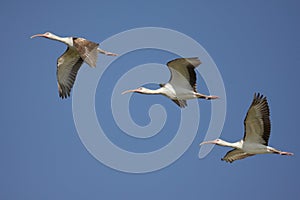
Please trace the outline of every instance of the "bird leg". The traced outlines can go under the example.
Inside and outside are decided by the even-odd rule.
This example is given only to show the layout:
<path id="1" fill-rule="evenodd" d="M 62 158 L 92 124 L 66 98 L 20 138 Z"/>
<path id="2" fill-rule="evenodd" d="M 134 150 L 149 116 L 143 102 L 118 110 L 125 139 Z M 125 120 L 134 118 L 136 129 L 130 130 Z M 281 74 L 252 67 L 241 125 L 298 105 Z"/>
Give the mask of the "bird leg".
<path id="1" fill-rule="evenodd" d="M 290 155 L 290 156 L 294 154 L 290 152 L 282 152 L 281 150 L 279 154 L 282 155 Z"/>
<path id="2" fill-rule="evenodd" d="M 216 99 L 220 98 L 218 96 L 206 95 L 198 93 L 196 93 L 197 98 L 206 99 L 207 100 Z"/>
<path id="3" fill-rule="evenodd" d="M 290 152 L 286 152 L 278 150 L 274 148 L 268 148 L 268 150 L 274 153 L 282 155 L 290 155 L 290 156 L 294 154 Z"/>
<path id="4" fill-rule="evenodd" d="M 210 95 L 205 97 L 207 98 L 205 99 L 209 100 L 214 99 L 218 99 L 220 97 L 216 96 Z"/>
<path id="5" fill-rule="evenodd" d="M 109 56 L 116 56 L 119 54 L 117 54 L 103 50 L 103 49 L 98 48 L 98 50 L 97 48 L 98 52 Z"/>

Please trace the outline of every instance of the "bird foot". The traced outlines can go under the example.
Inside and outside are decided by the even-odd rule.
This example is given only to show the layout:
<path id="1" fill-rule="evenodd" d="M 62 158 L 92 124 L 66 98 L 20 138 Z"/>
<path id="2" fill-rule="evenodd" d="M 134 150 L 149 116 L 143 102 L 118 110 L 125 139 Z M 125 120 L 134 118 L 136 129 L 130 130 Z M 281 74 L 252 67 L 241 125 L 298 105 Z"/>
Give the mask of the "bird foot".
<path id="1" fill-rule="evenodd" d="M 206 96 L 206 99 L 209 100 L 214 99 L 218 99 L 220 97 L 216 96 L 211 96 L 213 95 L 209 96 Z"/>
<path id="2" fill-rule="evenodd" d="M 103 50 L 104 49 L 97 48 L 99 49 L 97 49 L 99 53 L 101 53 L 105 55 L 112 56 L 118 56 L 118 54 L 117 54 Z"/>
<path id="3" fill-rule="evenodd" d="M 119 55 L 111 52 L 105 52 L 105 55 L 110 56 L 117 56 Z"/>
<path id="4" fill-rule="evenodd" d="M 280 155 L 290 155 L 290 156 L 294 154 L 290 152 L 280 152 Z"/>

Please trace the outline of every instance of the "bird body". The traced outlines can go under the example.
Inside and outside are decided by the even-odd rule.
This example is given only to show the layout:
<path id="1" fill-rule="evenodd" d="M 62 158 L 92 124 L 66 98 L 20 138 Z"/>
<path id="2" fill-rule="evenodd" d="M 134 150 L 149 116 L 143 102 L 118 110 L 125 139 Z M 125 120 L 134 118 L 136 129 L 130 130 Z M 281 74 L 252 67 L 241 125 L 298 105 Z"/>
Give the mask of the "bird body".
<path id="1" fill-rule="evenodd" d="M 245 142 L 243 140 L 239 141 L 242 143 L 242 147 L 241 149 L 247 153 L 252 154 L 262 154 L 271 153 L 268 149 L 269 147 L 265 145 L 259 143 Z"/>
<path id="2" fill-rule="evenodd" d="M 194 57 L 195 58 L 179 58 L 171 61 L 167 63 L 167 65 L 171 73 L 171 77 L 168 83 L 163 84 L 159 84 L 161 88 L 154 90 L 149 89 L 142 87 L 136 89 L 124 91 L 122 94 L 131 92 L 135 92 L 145 94 L 158 94 L 163 95 L 169 98 L 175 102 L 179 107 L 183 107 L 187 106 L 186 100 L 191 99 L 197 98 L 201 98 L 209 100 L 219 98 L 216 96 L 210 96 L 198 93 L 196 89 L 196 77 L 195 68 L 202 64 L 198 58 Z"/>
<path id="3" fill-rule="evenodd" d="M 227 162 L 231 162 L 251 156 L 258 154 L 274 154 L 272 153 L 283 155 L 293 155 L 293 153 L 281 151 L 269 146 L 268 147 L 268 142 L 270 134 L 271 127 L 269 115 L 270 115 L 268 103 L 266 97 L 259 94 L 255 94 L 251 105 L 247 113 L 246 117 L 244 121 L 244 125 L 245 129 L 244 138 L 238 142 L 232 143 L 219 139 L 211 141 L 206 141 L 201 143 L 200 145 L 207 144 L 216 144 L 221 146 L 225 146 L 235 148 L 229 152 L 221 159 Z"/>
<path id="4" fill-rule="evenodd" d="M 111 56 L 116 56 L 117 54 L 105 51 L 99 48 L 99 44 L 82 38 L 72 37 L 61 37 L 49 32 L 47 32 L 43 34 L 38 34 L 31 36 L 31 38 L 38 37 L 43 37 L 61 42 L 68 46 L 65 52 L 58 58 L 57 63 L 57 75 L 59 95 L 62 98 L 67 98 L 70 94 L 72 88 L 78 71 L 84 61 L 91 67 L 96 67 L 98 55 L 100 53 Z"/>
<path id="5" fill-rule="evenodd" d="M 164 86 L 160 88 L 157 90 L 161 93 L 160 94 L 164 95 L 173 100 L 185 99 L 183 100 L 185 100 L 197 98 L 196 93 L 194 91 L 184 87 L 176 86 L 173 85 L 169 83 L 167 83 L 163 85 Z"/>
<path id="6" fill-rule="evenodd" d="M 252 154 L 262 154 L 273 153 L 274 149 L 274 148 L 264 145 L 260 143 L 255 143 L 242 140 L 241 140 L 237 142 L 231 143 L 224 141 L 223 140 L 223 144 L 227 144 L 225 145 L 221 145 L 220 142 L 220 138 L 219 141 L 217 143 L 222 146 L 225 146 L 234 148 L 243 150 L 245 153 Z"/>

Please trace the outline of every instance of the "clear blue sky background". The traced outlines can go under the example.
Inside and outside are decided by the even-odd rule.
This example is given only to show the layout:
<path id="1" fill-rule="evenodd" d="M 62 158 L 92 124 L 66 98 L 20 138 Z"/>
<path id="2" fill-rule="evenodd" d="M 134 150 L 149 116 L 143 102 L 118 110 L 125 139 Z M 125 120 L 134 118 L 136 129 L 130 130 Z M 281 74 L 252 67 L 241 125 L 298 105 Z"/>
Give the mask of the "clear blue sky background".
<path id="1" fill-rule="evenodd" d="M 2 2 L 0 10 L 1 32 L 1 60 L 0 89 L 1 93 L 0 116 L 0 199 L 50 199 L 219 199 L 223 198 L 244 199 L 296 199 L 300 197 L 299 184 L 300 175 L 299 168 L 299 106 L 300 26 L 300 5 L 298 1 L 217 1 L 79 1 L 11 1 Z M 56 81 L 56 59 L 66 49 L 63 44 L 44 39 L 30 40 L 31 35 L 48 31 L 67 36 L 72 35 L 85 37 L 93 41 L 100 42 L 113 35 L 129 29 L 147 26 L 157 26 L 177 30 L 195 39 L 206 49 L 216 63 L 221 73 L 225 84 L 227 97 L 227 116 L 221 138 L 231 141 L 239 140 L 243 134 L 243 121 L 254 92 L 261 92 L 268 97 L 271 110 L 272 132 L 269 144 L 283 150 L 294 152 L 296 156 L 288 157 L 273 155 L 260 155 L 229 164 L 219 160 L 230 149 L 216 146 L 211 153 L 203 159 L 198 158 L 199 144 L 204 138 L 203 134 L 198 133 L 193 143 L 183 156 L 170 166 L 159 171 L 146 174 L 130 174 L 117 171 L 107 167 L 91 156 L 79 139 L 72 116 L 72 98 L 63 101 L 58 97 Z M 144 106 L 143 101 L 155 103 L 162 102 L 170 112 L 178 112 L 178 108 L 165 98 L 136 95 L 134 99 L 137 109 L 131 108 L 135 120 L 142 125 L 147 123 L 147 113 L 149 105 Z M 137 64 L 152 62 L 164 63 L 175 57 L 170 54 L 161 54 L 156 51 L 146 51 L 121 57 L 123 74 L 133 66 L 130 58 L 135 58 Z M 103 118 L 101 122 L 112 133 L 109 137 L 117 143 L 125 137 L 112 121 L 111 117 Z M 163 140 L 166 144 L 176 123 L 169 122 L 160 135 L 167 135 Z M 117 77 L 108 80 L 115 81 L 120 74 L 115 67 L 109 69 L 108 73 Z M 203 110 L 209 110 L 209 103 L 203 103 Z M 103 96 L 110 96 L 109 90 L 103 90 Z M 154 140 L 152 144 L 156 148 L 158 140 Z M 100 113 L 103 106 L 96 105 Z M 97 99 L 102 97 L 99 91 Z"/>

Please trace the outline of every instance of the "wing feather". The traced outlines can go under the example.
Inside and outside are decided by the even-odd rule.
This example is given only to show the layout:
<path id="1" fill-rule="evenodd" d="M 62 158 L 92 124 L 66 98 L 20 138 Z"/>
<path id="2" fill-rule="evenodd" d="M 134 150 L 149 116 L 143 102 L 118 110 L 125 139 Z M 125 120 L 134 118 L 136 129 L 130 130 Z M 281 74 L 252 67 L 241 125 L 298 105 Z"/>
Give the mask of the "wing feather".
<path id="1" fill-rule="evenodd" d="M 244 141 L 246 141 L 264 144 L 264 145 L 268 145 L 268 141 L 269 139 L 271 126 L 270 119 L 270 113 L 268 104 L 267 99 L 263 95 L 257 94 L 255 92 L 254 97 L 252 103 L 248 111 L 244 121 L 244 126 L 245 130 L 244 137 Z"/>
<path id="2" fill-rule="evenodd" d="M 68 47 L 64 54 L 59 57 L 57 61 L 57 78 L 58 84 L 59 96 L 62 98 L 66 98 L 69 96 L 75 80 L 76 78 L 77 73 L 83 62 L 83 60 L 78 53 L 74 50 Z"/>
<path id="3" fill-rule="evenodd" d="M 98 56 L 98 51 L 97 49 L 99 45 L 100 44 L 92 42 L 83 38 L 74 38 L 73 43 L 74 46 L 77 50 L 80 56 L 88 65 L 92 67 L 96 67 Z"/>
<path id="4" fill-rule="evenodd" d="M 199 66 L 201 64 L 200 60 L 196 57 L 192 57 L 194 58 L 178 58 L 168 62 L 167 65 L 168 66 L 171 73 L 171 77 L 169 81 L 171 84 L 181 88 L 189 88 L 191 87 L 196 93 L 196 75 L 195 68 Z"/>
<path id="5" fill-rule="evenodd" d="M 227 153 L 221 160 L 232 163 L 233 161 L 246 158 L 247 157 L 252 156 L 255 154 L 251 154 L 247 153 L 240 149 L 234 149 L 227 152 Z"/>
<path id="6" fill-rule="evenodd" d="M 175 103 L 181 108 L 183 108 L 187 106 L 187 104 L 186 100 L 180 100 L 170 99 Z"/>

